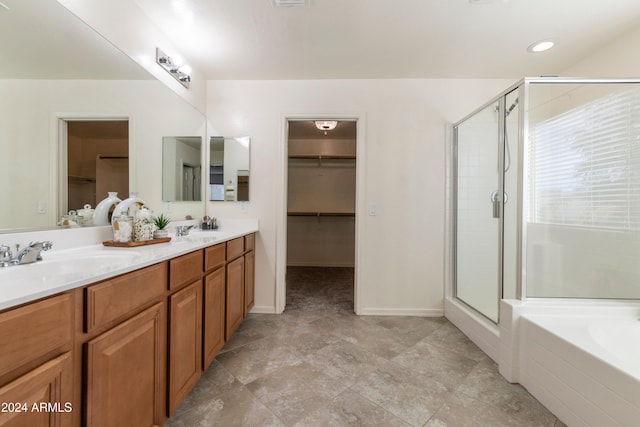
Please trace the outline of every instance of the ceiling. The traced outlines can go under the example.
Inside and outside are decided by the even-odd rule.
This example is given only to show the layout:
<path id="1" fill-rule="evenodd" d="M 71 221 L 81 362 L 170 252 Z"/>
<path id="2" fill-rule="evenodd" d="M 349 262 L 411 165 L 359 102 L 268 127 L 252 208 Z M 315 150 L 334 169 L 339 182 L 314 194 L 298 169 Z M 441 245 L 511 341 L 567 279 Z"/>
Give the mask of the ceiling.
<path id="1" fill-rule="evenodd" d="M 367 78 L 519 78 L 524 76 L 557 75 L 593 51 L 640 25 L 640 0 L 311 0 L 306 7 L 275 8 L 270 0 L 132 0 L 172 39 L 182 56 L 209 79 L 316 79 Z M 552 38 L 557 42 L 556 47 L 544 53 L 530 54 L 525 49 L 535 41 Z"/>

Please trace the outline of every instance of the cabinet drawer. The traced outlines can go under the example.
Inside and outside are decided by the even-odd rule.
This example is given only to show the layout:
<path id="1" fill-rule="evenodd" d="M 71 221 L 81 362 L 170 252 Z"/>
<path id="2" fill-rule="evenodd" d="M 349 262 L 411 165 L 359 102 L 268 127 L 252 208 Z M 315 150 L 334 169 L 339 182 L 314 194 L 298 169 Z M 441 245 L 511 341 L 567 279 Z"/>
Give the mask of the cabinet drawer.
<path id="1" fill-rule="evenodd" d="M 2 339 L 2 350 L 0 354 L 0 379 L 6 374 L 30 363 L 48 354 L 69 346 L 71 342 L 73 323 L 73 294 L 66 293 L 0 313 L 0 335 Z"/>
<path id="2" fill-rule="evenodd" d="M 226 260 L 226 248 L 224 243 L 209 247 L 205 249 L 205 271 L 209 271 L 223 265 Z"/>
<path id="3" fill-rule="evenodd" d="M 170 279 L 169 288 L 172 290 L 192 282 L 201 278 L 203 273 L 203 250 L 198 250 L 170 260 Z"/>
<path id="4" fill-rule="evenodd" d="M 251 234 L 244 236 L 245 251 L 250 251 L 255 250 L 255 234 Z"/>
<path id="5" fill-rule="evenodd" d="M 167 263 L 162 263 L 141 269 L 89 287 L 85 290 L 86 312 L 85 332 L 89 332 L 122 316 L 133 311 L 163 294 L 166 290 L 167 274 Z"/>
<path id="6" fill-rule="evenodd" d="M 226 246 L 227 244 L 227 260 L 231 261 L 232 260 L 242 255 L 244 251 L 244 237 L 240 237 L 235 239 L 227 241 Z"/>

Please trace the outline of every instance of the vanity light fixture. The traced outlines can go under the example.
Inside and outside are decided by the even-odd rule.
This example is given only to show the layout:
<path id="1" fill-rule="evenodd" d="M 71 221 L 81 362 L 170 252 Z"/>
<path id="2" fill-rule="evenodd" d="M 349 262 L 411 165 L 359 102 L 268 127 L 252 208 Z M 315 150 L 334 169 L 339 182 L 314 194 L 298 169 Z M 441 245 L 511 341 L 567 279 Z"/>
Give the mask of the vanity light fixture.
<path id="1" fill-rule="evenodd" d="M 555 44 L 556 43 L 552 40 L 547 40 L 549 39 L 545 40 L 538 41 L 528 46 L 527 51 L 531 53 L 537 53 L 545 51 L 551 49 Z"/>
<path id="2" fill-rule="evenodd" d="M 156 63 L 160 66 L 177 80 L 185 87 L 188 88 L 191 80 L 191 68 L 187 65 L 183 65 L 180 60 L 173 59 L 163 52 L 160 48 L 156 48 Z"/>

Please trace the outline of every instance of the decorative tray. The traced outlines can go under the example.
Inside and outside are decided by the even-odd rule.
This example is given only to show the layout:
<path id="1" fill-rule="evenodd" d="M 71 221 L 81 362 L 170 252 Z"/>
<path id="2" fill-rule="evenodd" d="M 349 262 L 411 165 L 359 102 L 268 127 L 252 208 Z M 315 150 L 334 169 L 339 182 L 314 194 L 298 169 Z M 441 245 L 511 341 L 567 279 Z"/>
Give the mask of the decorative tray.
<path id="1" fill-rule="evenodd" d="M 144 241 L 128 242 L 115 242 L 112 240 L 107 241 L 103 241 L 103 246 L 126 247 L 136 247 L 140 246 L 160 243 L 169 242 L 171 239 L 171 237 L 167 237 L 165 238 L 160 238 L 149 240 Z"/>

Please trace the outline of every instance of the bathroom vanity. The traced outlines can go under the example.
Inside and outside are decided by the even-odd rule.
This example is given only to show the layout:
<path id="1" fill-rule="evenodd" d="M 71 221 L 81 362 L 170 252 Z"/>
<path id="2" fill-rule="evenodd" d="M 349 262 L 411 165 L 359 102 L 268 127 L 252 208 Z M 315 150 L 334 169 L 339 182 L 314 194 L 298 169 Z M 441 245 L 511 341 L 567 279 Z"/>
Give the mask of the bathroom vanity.
<path id="1" fill-rule="evenodd" d="M 161 426 L 176 409 L 248 313 L 254 302 L 255 227 L 230 233 L 196 232 L 184 237 L 176 237 L 169 243 L 137 248 L 105 248 L 96 245 L 83 250 L 62 251 L 60 257 L 84 253 L 84 258 L 58 262 L 56 256 L 28 266 L 9 267 L 22 272 L 0 271 L 2 288 L 8 283 L 4 278 L 27 275 L 37 291 L 32 295 L 42 295 L 43 271 L 58 271 L 71 288 L 29 301 L 28 295 L 3 303 L 5 308 L 0 313 L 0 405 L 0 426 Z M 92 279 L 85 271 L 97 262 L 101 263 Z"/>

